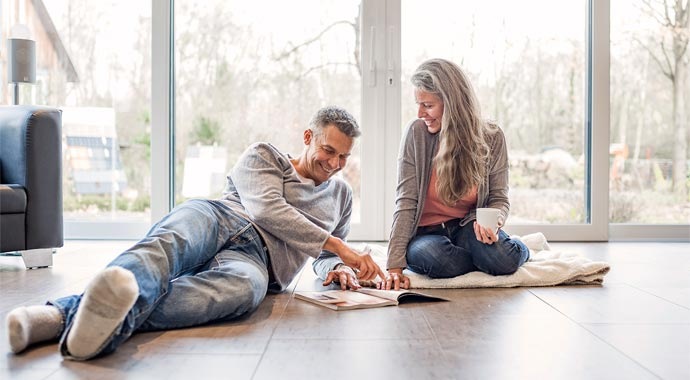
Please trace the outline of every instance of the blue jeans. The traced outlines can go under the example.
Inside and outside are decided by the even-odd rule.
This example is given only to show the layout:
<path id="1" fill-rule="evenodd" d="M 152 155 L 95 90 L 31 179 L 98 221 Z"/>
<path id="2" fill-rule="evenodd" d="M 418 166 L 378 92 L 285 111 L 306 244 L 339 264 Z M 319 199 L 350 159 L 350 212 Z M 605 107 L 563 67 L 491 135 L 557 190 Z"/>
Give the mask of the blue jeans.
<path id="1" fill-rule="evenodd" d="M 480 271 L 493 275 L 505 275 L 513 273 L 529 259 L 529 250 L 520 240 L 512 239 L 503 231 L 499 230 L 498 241 L 490 245 L 477 240 L 474 231 L 472 222 L 461 227 L 457 222 L 442 227 L 432 228 L 419 227 L 417 235 L 408 243 L 407 258 L 408 269 L 417 273 L 424 274 L 432 278 L 449 278 L 475 271 Z"/>
<path id="2" fill-rule="evenodd" d="M 260 237 L 250 222 L 239 216 L 222 202 L 209 200 L 191 200 L 179 206 L 155 225 L 151 229 L 143 239 L 114 259 L 108 266 L 118 266 L 133 272 L 139 287 L 139 296 L 122 323 L 99 351 L 98 355 L 111 353 L 136 331 L 152 331 L 188 327 L 216 321 L 232 319 L 255 310 L 265 297 L 269 281 L 267 253 Z M 72 295 L 48 303 L 61 310 L 65 327 L 60 338 L 60 350 L 64 356 L 69 356 L 66 347 L 66 337 L 71 328 L 78 307 L 83 295 Z"/>

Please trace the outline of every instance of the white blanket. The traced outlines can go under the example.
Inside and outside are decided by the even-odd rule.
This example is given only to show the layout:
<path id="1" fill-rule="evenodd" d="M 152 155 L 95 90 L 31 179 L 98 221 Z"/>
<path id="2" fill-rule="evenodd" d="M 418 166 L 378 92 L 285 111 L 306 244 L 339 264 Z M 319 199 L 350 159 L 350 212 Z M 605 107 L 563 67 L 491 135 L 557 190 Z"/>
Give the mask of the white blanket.
<path id="1" fill-rule="evenodd" d="M 609 272 L 610 266 L 607 262 L 594 261 L 573 253 L 551 251 L 542 232 L 520 237 L 530 250 L 530 259 L 514 273 L 509 275 L 494 276 L 478 271 L 448 279 L 434 279 L 405 270 L 404 274 L 409 277 L 412 288 L 475 288 L 498 287 L 540 286 L 601 284 L 605 275 Z M 386 248 L 381 246 L 371 246 L 373 258 L 385 268 Z"/>

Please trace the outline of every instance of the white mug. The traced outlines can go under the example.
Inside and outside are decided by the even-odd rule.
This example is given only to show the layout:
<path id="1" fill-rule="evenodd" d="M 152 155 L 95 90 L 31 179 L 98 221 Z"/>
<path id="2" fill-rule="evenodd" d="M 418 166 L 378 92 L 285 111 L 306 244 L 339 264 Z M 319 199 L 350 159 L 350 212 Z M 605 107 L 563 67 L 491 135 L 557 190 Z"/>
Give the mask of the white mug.
<path id="1" fill-rule="evenodd" d="M 498 218 L 500 214 L 500 210 L 496 208 L 476 208 L 476 217 L 477 223 L 486 228 L 492 229 L 493 231 L 497 231 L 498 227 Z"/>

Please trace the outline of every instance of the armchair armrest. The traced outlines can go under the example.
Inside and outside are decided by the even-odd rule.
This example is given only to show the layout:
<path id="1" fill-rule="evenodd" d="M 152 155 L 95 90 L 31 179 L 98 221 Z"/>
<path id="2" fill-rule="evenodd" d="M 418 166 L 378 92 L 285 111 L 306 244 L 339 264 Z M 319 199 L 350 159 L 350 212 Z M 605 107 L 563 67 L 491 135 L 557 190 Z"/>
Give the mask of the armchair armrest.
<path id="1" fill-rule="evenodd" d="M 0 170 L 3 183 L 20 185 L 25 189 L 27 201 L 25 226 L 26 230 L 26 250 L 32 249 L 61 247 L 63 242 L 62 179 L 62 156 L 61 111 L 55 108 L 36 106 L 0 106 Z"/>

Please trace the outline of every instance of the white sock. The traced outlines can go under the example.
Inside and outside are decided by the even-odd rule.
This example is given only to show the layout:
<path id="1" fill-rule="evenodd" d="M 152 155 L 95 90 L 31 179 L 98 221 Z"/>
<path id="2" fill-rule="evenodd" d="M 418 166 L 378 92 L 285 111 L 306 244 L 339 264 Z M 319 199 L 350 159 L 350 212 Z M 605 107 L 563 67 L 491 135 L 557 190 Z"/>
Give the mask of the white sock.
<path id="1" fill-rule="evenodd" d="M 7 315 L 6 320 L 7 330 L 11 351 L 16 354 L 21 352 L 26 349 L 29 345 L 36 343 L 54 339 L 58 337 L 62 329 L 62 316 L 58 308 L 50 305 L 38 305 L 32 306 L 15 308 Z"/>
<path id="2" fill-rule="evenodd" d="M 540 252 L 544 250 L 550 250 L 550 247 L 547 241 L 545 236 L 540 232 L 529 234 L 521 237 L 516 235 L 510 236 L 512 239 L 516 239 L 522 241 L 529 249 L 531 253 L 536 253 Z"/>
<path id="3" fill-rule="evenodd" d="M 95 355 L 105 342 L 124 319 L 134 304 L 139 294 L 139 289 L 134 275 L 129 271 L 120 267 L 109 267 L 104 270 L 91 281 L 87 287 L 81 301 L 72 326 L 67 336 L 66 345 L 68 353 L 76 358 L 87 359 Z"/>

